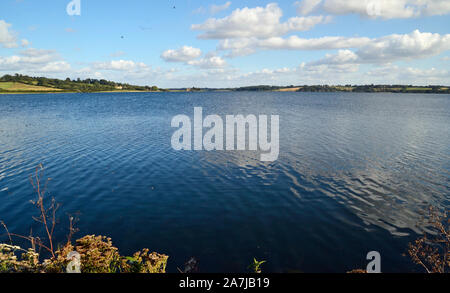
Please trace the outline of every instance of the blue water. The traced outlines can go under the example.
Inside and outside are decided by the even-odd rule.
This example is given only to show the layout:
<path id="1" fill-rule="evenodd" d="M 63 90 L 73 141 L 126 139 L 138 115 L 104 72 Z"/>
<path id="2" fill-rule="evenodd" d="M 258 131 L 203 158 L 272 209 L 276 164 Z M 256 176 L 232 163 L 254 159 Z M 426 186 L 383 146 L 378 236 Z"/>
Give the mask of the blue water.
<path id="1" fill-rule="evenodd" d="M 79 237 L 88 234 L 109 235 L 123 254 L 129 254 L 144 247 L 169 255 L 168 271 L 173 272 L 192 256 L 197 257 L 201 272 L 244 272 L 254 258 L 267 261 L 262 268 L 267 272 L 341 272 L 366 266 L 366 254 L 373 249 L 381 253 L 383 272 L 415 271 L 419 269 L 404 256 L 408 242 L 418 237 L 424 228 L 419 224 L 424 208 L 431 204 L 448 210 L 450 199 L 450 95 L 417 94 L 224 92 L 220 93 L 132 93 L 13 95 L 0 95 L 0 220 L 5 221 L 12 232 L 28 235 L 31 227 L 36 235 L 41 227 L 30 218 L 38 213 L 29 202 L 34 196 L 28 177 L 39 163 L 44 163 L 46 177 L 52 178 L 48 187 L 51 196 L 61 203 L 56 236 L 62 243 L 67 232 L 67 214 L 79 213 Z M 212 152 L 174 151 L 169 143 L 174 130 L 169 125 L 173 116 L 184 113 L 192 118 L 194 106 L 202 106 L 204 114 L 275 114 L 280 116 L 280 156 L 276 162 L 260 162 L 258 152 L 218 151 Z M 8 240 L 2 230 L 0 240 Z"/>

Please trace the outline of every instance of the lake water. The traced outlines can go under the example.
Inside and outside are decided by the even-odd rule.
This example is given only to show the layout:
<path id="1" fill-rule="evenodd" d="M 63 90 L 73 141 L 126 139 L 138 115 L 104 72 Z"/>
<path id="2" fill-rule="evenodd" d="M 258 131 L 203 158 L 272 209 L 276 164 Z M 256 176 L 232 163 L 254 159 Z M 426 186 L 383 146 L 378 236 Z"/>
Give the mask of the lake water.
<path id="1" fill-rule="evenodd" d="M 367 266 L 366 255 L 371 250 L 380 251 L 383 272 L 414 271 L 418 269 L 404 255 L 408 242 L 418 237 L 422 229 L 418 225 L 424 208 L 431 204 L 444 209 L 450 206 L 450 95 L 415 94 L 223 92 L 219 93 L 112 93 L 88 94 L 0 95 L 0 219 L 7 223 L 11 231 L 28 235 L 31 227 L 38 234 L 40 226 L 30 218 L 37 212 L 29 201 L 35 198 L 28 177 L 39 163 L 44 163 L 47 178 L 51 177 L 49 192 L 62 205 L 55 237 L 63 241 L 67 231 L 67 213 L 79 213 L 78 236 L 97 234 L 109 236 L 124 255 L 145 247 L 169 255 L 168 271 L 173 272 L 192 256 L 197 257 L 201 272 L 244 272 L 255 257 L 268 262 L 263 266 L 264 272 L 341 272 Z M 260 162 L 258 152 L 244 151 L 174 151 L 171 147 L 171 135 L 176 130 L 170 127 L 172 116 L 184 113 L 192 118 L 194 106 L 202 106 L 204 114 L 275 114 L 280 116 L 280 155 L 276 162 Z M 7 241 L 5 234 L 1 231 L 0 240 Z"/>

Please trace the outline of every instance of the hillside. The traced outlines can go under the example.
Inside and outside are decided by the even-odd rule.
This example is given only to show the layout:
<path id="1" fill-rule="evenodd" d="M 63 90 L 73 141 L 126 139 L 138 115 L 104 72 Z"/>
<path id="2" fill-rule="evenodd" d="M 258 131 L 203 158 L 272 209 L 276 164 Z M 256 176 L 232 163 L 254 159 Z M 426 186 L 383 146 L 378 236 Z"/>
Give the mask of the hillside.
<path id="1" fill-rule="evenodd" d="M 17 74 L 15 75 L 5 75 L 0 78 L 0 92 L 9 93 L 59 92 L 97 92 L 120 91 L 159 91 L 158 87 L 154 86 L 140 86 L 123 83 L 118 83 L 101 79 L 102 80 L 94 79 L 88 79 L 82 80 L 80 79 L 72 80 L 68 78 L 66 80 L 54 79 L 43 77 L 33 77 Z"/>
<path id="2" fill-rule="evenodd" d="M 55 91 L 53 92 L 61 91 L 61 89 L 59 89 L 51 87 L 39 86 L 21 83 L 19 82 L 0 82 L 0 90 L 7 91 L 15 92 L 26 91 L 51 92 Z"/>

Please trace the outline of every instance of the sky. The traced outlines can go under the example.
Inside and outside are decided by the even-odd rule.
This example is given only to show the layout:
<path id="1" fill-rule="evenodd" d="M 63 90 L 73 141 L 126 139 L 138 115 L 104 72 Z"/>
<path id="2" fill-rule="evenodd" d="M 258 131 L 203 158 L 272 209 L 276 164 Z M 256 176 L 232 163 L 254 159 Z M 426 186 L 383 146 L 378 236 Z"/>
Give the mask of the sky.
<path id="1" fill-rule="evenodd" d="M 450 0 L 335 0 L 259 1 L 147 0 L 113 1 L 102 0 L 0 0 L 0 75 L 17 73 L 58 78 L 96 78 L 141 85 L 155 85 L 165 88 L 198 87 L 233 87 L 253 85 L 378 84 L 450 85 Z"/>

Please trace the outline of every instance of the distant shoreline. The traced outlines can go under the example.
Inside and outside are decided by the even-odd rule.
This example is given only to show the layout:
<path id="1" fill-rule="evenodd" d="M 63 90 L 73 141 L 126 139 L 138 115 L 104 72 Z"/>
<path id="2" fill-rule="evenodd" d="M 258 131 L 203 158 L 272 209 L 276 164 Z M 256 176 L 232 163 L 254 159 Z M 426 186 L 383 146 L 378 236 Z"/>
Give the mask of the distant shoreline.
<path id="1" fill-rule="evenodd" d="M 10 92 L 6 91 L 0 91 L 0 95 L 12 95 L 29 94 L 33 95 L 46 94 L 87 94 L 110 93 L 196 93 L 219 92 L 267 92 L 290 93 L 343 93 L 341 92 L 350 93 L 392 93 L 415 94 L 450 94 L 450 91 L 438 91 L 440 92 L 423 90 L 424 91 L 416 91 L 412 90 L 408 91 L 343 91 L 339 90 L 317 91 L 310 91 L 306 90 L 300 91 L 278 90 L 241 90 L 233 89 L 235 90 L 213 89 L 206 89 L 204 90 L 198 90 L 194 91 L 184 90 L 174 90 L 152 91 L 100 91 L 86 92 L 64 91 L 34 91 L 36 92 L 28 91 L 29 92 L 13 91 Z"/>
<path id="2" fill-rule="evenodd" d="M 0 91 L 0 95 L 6 95 L 11 94 L 9 95 L 29 94 L 76 94 L 97 93 L 159 93 L 164 91 L 107 91 L 89 92 L 85 92 L 65 91 L 45 91 L 25 92 L 16 91 L 12 92 Z"/>
<path id="3" fill-rule="evenodd" d="M 72 93 L 146 93 L 169 92 L 237 92 L 241 91 L 264 92 L 330 92 L 383 93 L 425 93 L 450 94 L 450 86 L 438 85 L 419 86 L 411 85 L 353 85 L 349 84 L 345 85 L 298 85 L 282 86 L 260 85 L 230 88 L 201 88 L 197 87 L 183 88 L 160 88 L 156 86 L 141 86 L 104 80 L 92 79 L 88 78 L 84 80 L 79 79 L 73 80 L 69 78 L 64 80 L 41 77 L 32 77 L 19 74 L 14 75 L 5 75 L 0 78 L 0 94 L 27 94 Z"/>

